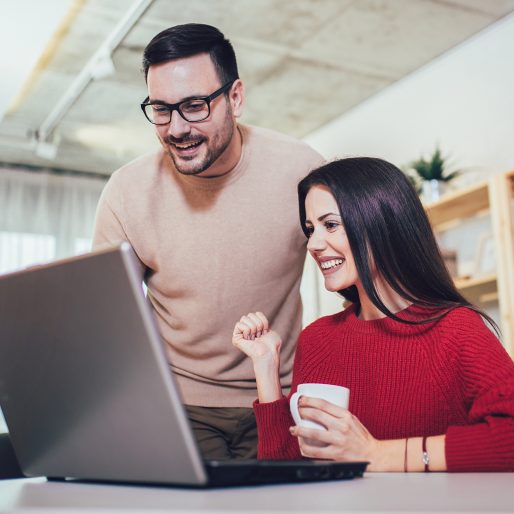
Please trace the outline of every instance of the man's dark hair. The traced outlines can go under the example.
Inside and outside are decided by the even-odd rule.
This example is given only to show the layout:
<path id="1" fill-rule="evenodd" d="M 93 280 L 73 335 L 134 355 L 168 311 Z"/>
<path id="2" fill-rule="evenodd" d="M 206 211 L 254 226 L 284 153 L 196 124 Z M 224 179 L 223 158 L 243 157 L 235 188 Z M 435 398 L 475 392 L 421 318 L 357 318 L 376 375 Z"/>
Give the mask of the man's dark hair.
<path id="1" fill-rule="evenodd" d="M 358 157 L 336 160 L 314 170 L 299 183 L 298 188 L 300 222 L 305 235 L 309 237 L 306 221 L 305 199 L 310 189 L 318 185 L 327 187 L 336 200 L 361 283 L 366 293 L 374 305 L 388 317 L 401 322 L 416 324 L 438 319 L 457 307 L 467 307 L 481 314 L 498 333 L 498 327 L 490 317 L 466 300 L 456 288 L 446 268 L 427 216 L 415 190 L 403 172 L 391 163 L 377 158 Z M 381 300 L 373 281 L 373 267 L 400 296 L 414 303 L 442 310 L 443 314 L 423 321 L 406 321 L 392 313 Z M 353 285 L 346 289 L 338 291 L 342 296 L 361 307 L 357 288 Z"/>
<path id="2" fill-rule="evenodd" d="M 222 85 L 235 80 L 239 78 L 235 53 L 231 43 L 217 28 L 204 24 L 189 23 L 168 28 L 155 36 L 146 47 L 143 54 L 143 68 L 146 80 L 150 66 L 171 60 L 193 56 L 202 53 L 209 53 Z"/>

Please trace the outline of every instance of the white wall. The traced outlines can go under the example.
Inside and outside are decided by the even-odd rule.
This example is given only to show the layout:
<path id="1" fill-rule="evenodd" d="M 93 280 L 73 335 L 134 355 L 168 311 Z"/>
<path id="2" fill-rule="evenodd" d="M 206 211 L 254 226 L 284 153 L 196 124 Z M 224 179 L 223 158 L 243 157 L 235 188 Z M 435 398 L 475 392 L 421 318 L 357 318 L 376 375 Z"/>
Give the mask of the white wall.
<path id="1" fill-rule="evenodd" d="M 349 112 L 306 137 L 304 140 L 328 158 L 362 155 L 381 157 L 401 166 L 422 155 L 428 156 L 438 143 L 456 168 L 469 170 L 460 179 L 461 184 L 482 178 L 488 174 L 514 168 L 514 15 L 510 15 L 412 74 L 372 97 Z M 325 314 L 339 309 L 340 300 L 327 293 L 321 293 L 321 313 Z"/>
<path id="2" fill-rule="evenodd" d="M 432 151 L 437 142 L 459 167 L 479 167 L 486 171 L 503 171 L 514 167 L 514 15 L 510 15 L 402 80 L 394 84 L 342 116 L 306 137 L 306 141 L 328 158 L 349 155 L 373 155 L 382 157 L 399 165 Z"/>

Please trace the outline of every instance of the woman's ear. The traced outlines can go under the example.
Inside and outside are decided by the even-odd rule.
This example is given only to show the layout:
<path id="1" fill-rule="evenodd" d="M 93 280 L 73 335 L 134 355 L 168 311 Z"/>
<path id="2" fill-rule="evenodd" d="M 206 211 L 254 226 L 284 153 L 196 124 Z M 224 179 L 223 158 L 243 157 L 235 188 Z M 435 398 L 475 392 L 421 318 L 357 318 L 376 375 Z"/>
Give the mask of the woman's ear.
<path id="1" fill-rule="evenodd" d="M 230 90 L 229 95 L 229 100 L 231 104 L 233 116 L 237 118 L 242 115 L 245 98 L 245 92 L 244 85 L 241 79 L 237 79 L 233 84 Z"/>

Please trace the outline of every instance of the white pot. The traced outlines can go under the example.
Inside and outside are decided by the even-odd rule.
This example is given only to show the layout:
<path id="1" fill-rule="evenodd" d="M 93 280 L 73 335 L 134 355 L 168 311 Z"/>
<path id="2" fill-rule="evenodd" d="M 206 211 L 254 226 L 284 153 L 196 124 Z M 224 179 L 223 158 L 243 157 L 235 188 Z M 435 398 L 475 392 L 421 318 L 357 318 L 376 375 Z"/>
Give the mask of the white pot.
<path id="1" fill-rule="evenodd" d="M 446 183 L 443 181 L 434 179 L 423 181 L 422 186 L 422 198 L 424 202 L 428 203 L 436 201 L 441 198 L 445 191 Z"/>

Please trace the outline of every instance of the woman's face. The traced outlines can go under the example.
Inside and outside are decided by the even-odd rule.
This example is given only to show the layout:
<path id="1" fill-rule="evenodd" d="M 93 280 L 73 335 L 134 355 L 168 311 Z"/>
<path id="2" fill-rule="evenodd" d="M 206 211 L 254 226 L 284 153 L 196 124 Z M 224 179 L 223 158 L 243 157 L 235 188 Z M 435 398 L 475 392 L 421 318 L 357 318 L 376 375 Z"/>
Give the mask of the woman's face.
<path id="1" fill-rule="evenodd" d="M 305 200 L 306 218 L 305 225 L 306 231 L 309 236 L 307 247 L 311 255 L 317 263 L 323 275 L 326 289 L 330 291 L 337 291 L 355 285 L 360 286 L 360 282 L 346 233 L 342 222 L 337 203 L 329 189 L 322 185 L 315 185 L 309 191 Z"/>

